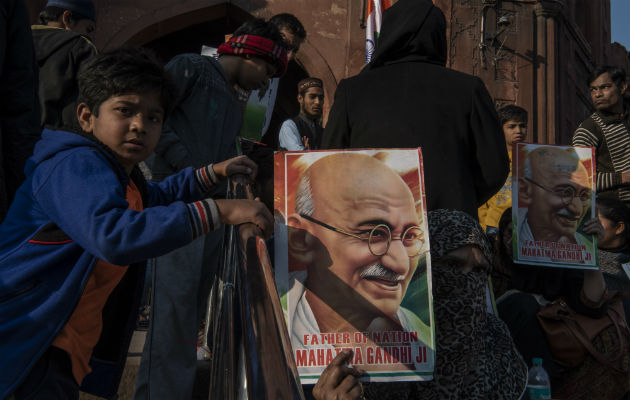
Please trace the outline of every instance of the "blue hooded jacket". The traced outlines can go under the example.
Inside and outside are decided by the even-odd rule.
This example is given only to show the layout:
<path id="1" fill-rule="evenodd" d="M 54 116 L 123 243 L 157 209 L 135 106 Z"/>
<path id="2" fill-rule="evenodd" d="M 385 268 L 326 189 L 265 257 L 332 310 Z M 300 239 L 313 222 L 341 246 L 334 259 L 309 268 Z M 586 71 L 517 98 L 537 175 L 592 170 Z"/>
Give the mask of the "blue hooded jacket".
<path id="1" fill-rule="evenodd" d="M 131 265 L 162 255 L 186 244 L 194 239 L 186 203 L 204 198 L 190 167 L 160 183 L 135 182 L 143 193 L 144 211 L 129 210 L 125 195 L 129 177 L 115 160 L 111 151 L 92 139 L 74 133 L 45 130 L 25 168 L 26 180 L 17 193 L 8 215 L 0 229 L 0 398 L 5 398 L 16 388 L 42 354 L 47 349 L 73 312 L 96 260 L 100 259 L 118 265 Z M 104 345 L 102 353 L 115 353 L 124 360 L 128 348 L 113 347 Z M 128 327 L 112 331 L 110 336 L 128 336 L 121 346 L 129 345 L 130 332 Z M 107 371 L 109 386 L 118 386 L 121 371 Z M 113 300 L 128 308 L 130 300 L 139 297 L 119 295 Z M 111 312 L 114 320 L 127 319 L 121 325 L 130 325 L 131 318 L 126 314 Z M 91 375 L 104 371 L 97 365 L 92 365 L 93 371 L 84 381 L 100 382 Z M 115 387 L 101 390 L 115 395 Z M 104 317 L 104 332 L 100 340 L 106 336 L 107 322 Z M 131 286 L 128 291 L 133 294 L 136 288 Z"/>

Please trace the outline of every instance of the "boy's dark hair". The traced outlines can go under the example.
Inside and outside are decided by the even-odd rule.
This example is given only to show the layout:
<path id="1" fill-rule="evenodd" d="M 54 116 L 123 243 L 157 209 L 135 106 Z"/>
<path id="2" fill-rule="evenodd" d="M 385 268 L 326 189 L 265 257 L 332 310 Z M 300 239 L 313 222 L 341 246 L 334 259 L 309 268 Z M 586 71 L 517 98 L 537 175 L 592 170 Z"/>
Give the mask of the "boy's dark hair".
<path id="1" fill-rule="evenodd" d="M 132 93 L 144 93 L 156 90 L 160 91 L 161 103 L 165 112 L 165 116 L 169 114 L 172 109 L 176 95 L 175 87 L 170 77 L 164 70 L 163 65 L 150 50 L 138 47 L 125 47 L 113 51 L 97 55 L 87 63 L 83 64 L 78 75 L 79 96 L 77 102 L 86 104 L 94 115 L 98 116 L 99 108 L 102 103 L 112 97 Z"/>
<path id="2" fill-rule="evenodd" d="M 604 65 L 599 65 L 589 74 L 587 82 L 587 86 L 590 86 L 592 82 L 596 80 L 599 76 L 605 73 L 609 73 L 612 80 L 619 90 L 621 88 L 622 84 L 626 82 L 626 72 L 622 68 L 614 66 Z"/>
<path id="3" fill-rule="evenodd" d="M 497 112 L 501 126 L 507 122 L 511 120 L 518 122 L 527 123 L 528 116 L 528 112 L 524 108 L 514 105 L 507 105 L 498 109 Z"/>
<path id="4" fill-rule="evenodd" d="M 41 25 L 46 25 L 50 22 L 60 21 L 63 14 L 66 9 L 54 6 L 48 6 L 43 9 L 39 14 L 38 18 Z M 89 19 L 89 18 L 77 12 L 72 11 L 69 18 L 70 22 L 77 22 L 84 19 Z"/>
<path id="5" fill-rule="evenodd" d="M 622 235 L 624 236 L 626 244 L 630 244 L 630 209 L 621 201 L 617 199 L 611 198 L 597 197 L 596 202 L 597 212 L 617 225 L 620 221 L 624 223 L 625 229 Z"/>
<path id="6" fill-rule="evenodd" d="M 300 21 L 293 15 L 288 13 L 282 13 L 273 16 L 269 19 L 269 23 L 273 24 L 279 29 L 287 29 L 291 32 L 297 37 L 303 41 L 306 37 L 306 32 L 304 27 Z"/>
<path id="7" fill-rule="evenodd" d="M 239 26 L 234 33 L 234 36 L 249 35 L 253 35 L 263 37 L 271 40 L 277 44 L 286 47 L 286 45 L 277 27 L 273 24 L 267 22 L 263 19 L 257 18 L 246 22 Z"/>

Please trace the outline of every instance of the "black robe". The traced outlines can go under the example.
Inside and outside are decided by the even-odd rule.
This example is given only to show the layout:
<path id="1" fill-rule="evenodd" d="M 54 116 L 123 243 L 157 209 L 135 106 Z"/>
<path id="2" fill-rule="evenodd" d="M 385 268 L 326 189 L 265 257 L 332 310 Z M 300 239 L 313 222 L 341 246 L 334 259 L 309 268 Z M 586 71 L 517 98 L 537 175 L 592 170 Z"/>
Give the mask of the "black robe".
<path id="1" fill-rule="evenodd" d="M 39 25 L 33 25 L 32 30 L 33 40 L 40 78 L 39 91 L 39 99 L 41 107 L 41 129 L 48 128 L 54 130 L 66 130 L 76 132 L 81 132 L 76 113 L 79 91 L 77 78 L 81 66 L 85 64 L 98 53 L 96 48 L 87 38 L 76 32 L 54 27 Z"/>
<path id="2" fill-rule="evenodd" d="M 339 83 L 322 142 L 322 149 L 361 148 L 405 148 L 422 147 L 428 210 L 443 208 L 462 210 L 477 218 L 477 209 L 501 188 L 509 172 L 507 150 L 492 101 L 482 81 L 477 77 L 445 68 L 446 51 L 445 20 L 442 12 L 428 0 L 400 0 L 385 12 L 380 37 L 373 60 L 359 75 L 343 80 Z"/>

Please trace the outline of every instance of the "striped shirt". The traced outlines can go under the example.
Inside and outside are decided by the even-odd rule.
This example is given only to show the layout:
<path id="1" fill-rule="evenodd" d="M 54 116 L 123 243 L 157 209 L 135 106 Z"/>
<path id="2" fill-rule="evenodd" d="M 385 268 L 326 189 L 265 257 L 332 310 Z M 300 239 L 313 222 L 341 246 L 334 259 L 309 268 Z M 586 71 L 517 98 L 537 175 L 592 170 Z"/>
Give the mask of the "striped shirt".
<path id="1" fill-rule="evenodd" d="M 597 189 L 598 193 L 610 191 L 619 199 L 626 202 L 630 202 L 630 186 L 622 184 L 622 172 L 630 170 L 630 114 L 626 108 L 624 115 L 607 115 L 600 112 L 595 112 L 582 122 L 573 135 L 572 146 L 590 146 L 595 147 L 596 155 Z"/>

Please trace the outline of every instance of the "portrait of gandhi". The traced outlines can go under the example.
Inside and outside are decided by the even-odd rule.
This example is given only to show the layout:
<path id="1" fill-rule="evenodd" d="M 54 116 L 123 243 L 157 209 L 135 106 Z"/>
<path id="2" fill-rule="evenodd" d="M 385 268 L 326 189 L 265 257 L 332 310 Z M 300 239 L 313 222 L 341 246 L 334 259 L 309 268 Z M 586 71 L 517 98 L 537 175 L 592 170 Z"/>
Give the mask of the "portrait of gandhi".
<path id="1" fill-rule="evenodd" d="M 520 206 L 526 210 L 518 210 L 522 213 L 519 231 L 519 241 L 528 240 L 553 242 L 576 243 L 589 242 L 576 230 L 590 206 L 592 193 L 588 172 L 580 160 L 575 150 L 558 147 L 539 147 L 527 154 L 523 166 L 522 173 L 518 181 L 518 198 Z"/>
<path id="2" fill-rule="evenodd" d="M 429 329 L 415 314 L 400 306 L 420 259 L 427 249 L 423 225 L 418 213 L 412 192 L 401 176 L 384 163 L 366 154 L 347 152 L 323 157 L 311 164 L 299 178 L 295 198 L 295 212 L 288 216 L 288 249 L 293 258 L 306 266 L 306 270 L 293 273 L 293 284 L 289 294 L 292 336 L 299 340 L 301 332 L 350 332 L 414 330 L 422 337 Z"/>

